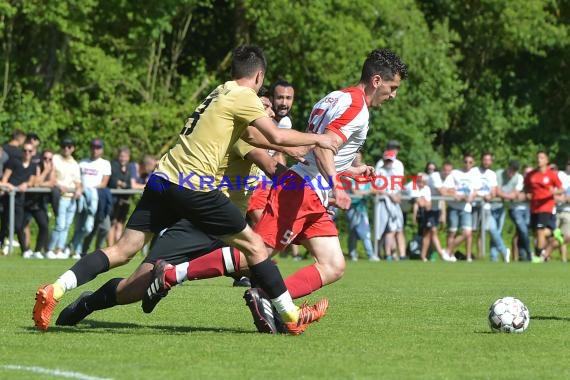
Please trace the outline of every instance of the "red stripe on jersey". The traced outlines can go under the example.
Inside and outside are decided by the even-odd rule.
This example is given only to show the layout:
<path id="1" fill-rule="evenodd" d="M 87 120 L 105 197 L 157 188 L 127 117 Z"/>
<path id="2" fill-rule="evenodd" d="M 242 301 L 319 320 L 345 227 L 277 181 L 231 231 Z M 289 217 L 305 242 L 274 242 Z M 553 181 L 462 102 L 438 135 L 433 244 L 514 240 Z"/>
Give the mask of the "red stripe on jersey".
<path id="1" fill-rule="evenodd" d="M 353 87 L 342 90 L 342 91 L 351 94 L 351 104 L 341 116 L 337 118 L 327 126 L 327 128 L 336 133 L 346 142 L 347 138 L 342 131 L 342 127 L 348 125 L 362 110 L 365 103 L 364 96 L 364 92 L 357 88 Z"/>

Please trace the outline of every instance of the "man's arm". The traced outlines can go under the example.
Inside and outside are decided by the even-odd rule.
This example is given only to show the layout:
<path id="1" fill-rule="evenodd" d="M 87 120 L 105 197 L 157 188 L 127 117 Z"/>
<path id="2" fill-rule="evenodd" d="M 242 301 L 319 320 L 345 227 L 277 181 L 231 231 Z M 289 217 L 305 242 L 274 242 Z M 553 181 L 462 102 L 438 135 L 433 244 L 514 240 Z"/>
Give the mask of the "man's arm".
<path id="1" fill-rule="evenodd" d="M 241 139 L 249 144 L 259 148 L 271 149 L 278 152 L 282 152 L 292 157 L 297 161 L 304 162 L 304 157 L 316 144 L 294 147 L 287 147 L 273 144 L 256 128 L 249 125 L 243 135 L 242 133 Z M 285 166 L 284 158 L 281 154 L 283 161 L 278 160 Z"/>
<path id="2" fill-rule="evenodd" d="M 262 117 L 252 122 L 252 126 L 259 130 L 271 144 L 283 146 L 290 146 L 294 147 L 299 146 L 310 146 L 315 145 L 322 148 L 331 150 L 335 153 L 337 152 L 337 148 L 335 145 L 335 141 L 330 134 L 320 134 L 304 133 L 289 129 L 282 129 L 277 127 L 270 117 Z M 249 142 L 246 138 L 245 141 Z"/>

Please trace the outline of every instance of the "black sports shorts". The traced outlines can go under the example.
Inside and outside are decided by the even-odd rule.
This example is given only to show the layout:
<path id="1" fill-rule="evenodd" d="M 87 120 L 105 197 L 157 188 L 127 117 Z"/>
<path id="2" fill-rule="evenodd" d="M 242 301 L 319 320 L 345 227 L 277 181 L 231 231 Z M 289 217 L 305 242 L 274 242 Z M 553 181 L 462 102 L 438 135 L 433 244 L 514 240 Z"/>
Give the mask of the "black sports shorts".
<path id="1" fill-rule="evenodd" d="M 531 213 L 530 224 L 532 229 L 540 229 L 547 228 L 551 230 L 556 229 L 556 218 L 555 214 L 549 213 Z"/>
<path id="2" fill-rule="evenodd" d="M 160 259 L 164 260 L 174 265 L 188 261 L 228 245 L 220 240 L 198 229 L 187 219 L 181 219 L 173 225 L 165 229 L 155 236 L 152 241 L 149 252 L 143 261 L 149 263 L 153 263 Z"/>
<path id="3" fill-rule="evenodd" d="M 227 197 L 217 190 L 205 192 L 194 191 L 170 182 L 158 177 L 151 176 L 136 207 L 125 227 L 139 231 L 158 233 L 164 229 L 175 224 L 179 219 L 188 219 L 195 228 L 215 237 L 224 237 L 240 233 L 246 226 L 246 222 L 240 211 Z"/>

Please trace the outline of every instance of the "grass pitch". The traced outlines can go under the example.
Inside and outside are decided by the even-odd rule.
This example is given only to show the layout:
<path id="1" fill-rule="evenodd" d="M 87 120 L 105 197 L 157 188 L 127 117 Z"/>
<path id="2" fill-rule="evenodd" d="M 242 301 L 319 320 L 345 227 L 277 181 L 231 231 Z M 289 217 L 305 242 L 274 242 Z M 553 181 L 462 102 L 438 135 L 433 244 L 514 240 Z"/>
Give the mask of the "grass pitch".
<path id="1" fill-rule="evenodd" d="M 332 301 L 327 316 L 298 337 L 257 334 L 243 299 L 243 288 L 232 288 L 230 279 L 225 278 L 187 283 L 171 292 L 151 315 L 143 314 L 138 303 L 95 313 L 75 328 L 60 328 L 53 325 L 59 311 L 86 289 L 94 290 L 110 278 L 129 275 L 139 261 L 98 277 L 95 281 L 69 293 L 56 308 L 51 327 L 46 334 L 35 331 L 31 317 L 35 290 L 39 284 L 52 281 L 72 264 L 71 260 L 25 260 L 15 257 L 0 257 L 0 300 L 1 310 L 0 379 L 61 378 L 96 379 L 179 379 L 496 379 L 569 379 L 570 373 L 567 357 L 570 350 L 570 296 L 569 266 L 556 262 L 539 265 L 523 263 L 502 264 L 483 262 L 466 263 L 366 262 L 348 263 L 345 278 L 306 298 L 311 302 L 326 296 Z M 491 334 L 486 318 L 488 308 L 495 299 L 508 294 L 519 298 L 530 308 L 531 320 L 529 329 L 521 335 Z M 279 265 L 283 274 L 288 274 L 308 263 L 279 258 Z"/>

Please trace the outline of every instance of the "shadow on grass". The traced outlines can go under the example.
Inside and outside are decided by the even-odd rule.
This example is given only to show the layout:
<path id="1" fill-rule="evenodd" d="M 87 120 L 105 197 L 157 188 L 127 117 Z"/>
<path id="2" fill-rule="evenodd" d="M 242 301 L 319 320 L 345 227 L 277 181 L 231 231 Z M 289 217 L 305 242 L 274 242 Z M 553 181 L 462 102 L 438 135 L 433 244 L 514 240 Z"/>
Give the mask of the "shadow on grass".
<path id="1" fill-rule="evenodd" d="M 202 332 L 234 333 L 235 334 L 259 334 L 254 330 L 250 330 L 222 327 L 207 327 L 185 326 L 163 325 L 146 325 L 131 323 L 99 321 L 87 319 L 74 326 L 56 326 L 50 327 L 48 332 L 80 333 L 105 332 L 111 332 L 114 334 L 129 334 L 136 332 L 131 330 L 136 330 L 137 335 L 143 333 L 145 329 L 150 334 L 155 334 L 155 330 L 163 333 L 175 335 Z M 39 332 L 35 327 L 24 327 L 24 329 L 30 332 Z"/>
<path id="2" fill-rule="evenodd" d="M 563 321 L 570 322 L 570 317 L 566 317 L 550 316 L 531 316 L 531 320 L 546 320 Z"/>

